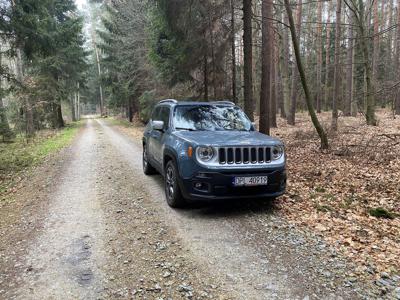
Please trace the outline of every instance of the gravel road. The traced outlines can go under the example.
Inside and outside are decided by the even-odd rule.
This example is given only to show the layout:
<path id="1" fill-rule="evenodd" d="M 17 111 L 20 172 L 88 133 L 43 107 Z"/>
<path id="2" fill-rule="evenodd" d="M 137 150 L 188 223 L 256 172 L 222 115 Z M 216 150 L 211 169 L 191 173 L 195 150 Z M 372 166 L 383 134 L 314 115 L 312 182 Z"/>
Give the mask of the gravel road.
<path id="1" fill-rule="evenodd" d="M 270 299 L 377 299 L 383 297 L 371 284 L 360 281 L 351 274 L 354 266 L 330 248 L 319 238 L 309 233 L 301 232 L 280 218 L 273 203 L 262 201 L 229 201 L 213 205 L 197 205 L 185 210 L 170 210 L 165 201 L 161 176 L 145 176 L 142 172 L 140 140 L 129 137 L 107 121 L 94 119 L 89 121 L 72 146 L 59 154 L 56 160 L 61 173 L 50 180 L 52 187 L 45 196 L 37 196 L 29 211 L 30 223 L 18 222 L 8 227 L 2 223 L 0 241 L 6 243 L 0 247 L 0 298 L 9 299 Z M 27 226 L 38 228 L 27 237 L 23 234 Z M 32 186 L 27 183 L 25 192 L 35 193 Z M 5 209 L 10 211 L 15 204 L 10 203 Z"/>

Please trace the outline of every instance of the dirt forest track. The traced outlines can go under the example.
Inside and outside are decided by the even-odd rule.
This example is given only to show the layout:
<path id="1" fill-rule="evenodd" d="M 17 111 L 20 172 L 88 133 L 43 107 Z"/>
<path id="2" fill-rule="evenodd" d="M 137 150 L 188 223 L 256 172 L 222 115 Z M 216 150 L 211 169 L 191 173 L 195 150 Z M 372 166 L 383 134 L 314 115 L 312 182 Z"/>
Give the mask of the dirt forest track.
<path id="1" fill-rule="evenodd" d="M 60 153 L 53 163 L 43 167 L 60 170 L 54 177 L 42 179 L 49 181 L 51 187 L 44 193 L 37 193 L 35 186 L 27 182 L 24 193 L 35 199 L 24 211 L 22 221 L 14 221 L 11 226 L 6 223 L 15 202 L 1 208 L 2 226 L 0 231 L 0 299 L 233 299 L 377 299 L 382 297 L 374 289 L 372 284 L 358 281 L 347 275 L 355 267 L 314 235 L 298 230 L 276 214 L 274 203 L 263 201 L 229 201 L 212 205 L 196 205 L 184 210 L 173 210 L 165 203 L 162 177 L 158 175 L 149 177 L 142 174 L 142 151 L 140 139 L 132 139 L 107 120 L 89 119 L 72 146 Z M 51 173 L 42 171 L 34 175 L 40 178 Z"/>

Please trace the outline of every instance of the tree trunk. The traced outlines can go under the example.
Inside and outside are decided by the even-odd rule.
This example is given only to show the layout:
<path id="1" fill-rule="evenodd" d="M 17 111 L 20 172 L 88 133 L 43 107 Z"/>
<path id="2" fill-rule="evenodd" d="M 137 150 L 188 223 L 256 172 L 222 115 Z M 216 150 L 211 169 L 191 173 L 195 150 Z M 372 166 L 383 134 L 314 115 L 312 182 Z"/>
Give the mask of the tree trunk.
<path id="1" fill-rule="evenodd" d="M 99 82 L 100 103 L 100 112 L 102 117 L 104 114 L 104 103 L 103 90 L 101 81 L 101 77 L 102 73 L 101 72 L 100 57 L 98 51 L 97 46 L 94 42 L 95 53 L 96 57 L 96 61 L 98 70 Z"/>
<path id="2" fill-rule="evenodd" d="M 298 69 L 305 95 L 307 107 L 312 120 L 314 126 L 320 138 L 321 142 L 321 149 L 328 149 L 329 145 L 326 133 L 320 123 L 314 109 L 304 70 L 301 59 L 300 53 L 300 49 L 297 36 L 291 8 L 290 5 L 289 0 L 284 0 L 285 7 L 288 15 L 291 33 L 292 37 L 292 41 Z"/>
<path id="3" fill-rule="evenodd" d="M 397 35 L 396 42 L 395 63 L 397 76 L 397 80 L 400 81 L 400 26 L 397 26 L 397 30 L 396 35 Z M 395 107 L 395 113 L 396 115 L 400 115 L 400 87 L 398 87 L 396 92 Z M 398 0 L 397 3 L 397 8 L 398 6 L 397 13 L 397 23 L 400 24 L 400 0 Z"/>
<path id="4" fill-rule="evenodd" d="M 207 101 L 209 100 L 208 85 L 208 63 L 207 54 L 205 54 L 204 57 L 204 72 L 203 76 L 204 82 L 204 100 Z"/>
<path id="5" fill-rule="evenodd" d="M 103 89 L 101 80 L 102 72 L 101 67 L 100 56 L 97 45 L 96 38 L 96 34 L 93 28 L 95 28 L 94 24 L 93 15 L 91 20 L 92 24 L 91 35 L 92 41 L 92 45 L 93 47 L 96 60 L 97 69 L 99 82 L 100 104 L 100 113 L 102 117 L 104 114 L 104 102 Z"/>
<path id="6" fill-rule="evenodd" d="M 77 118 L 76 117 L 76 109 L 77 95 L 75 91 L 72 95 L 71 93 L 70 101 L 71 111 L 71 118 L 72 122 L 76 122 Z"/>
<path id="7" fill-rule="evenodd" d="M 393 14 L 394 8 L 394 0 L 388 0 L 389 2 L 388 8 L 388 12 L 389 18 L 388 16 L 389 22 L 388 27 L 391 28 L 392 28 L 388 33 L 388 44 L 389 48 L 388 59 L 388 63 L 390 64 L 392 63 L 393 53 L 393 34 L 394 30 L 393 30 L 392 26 L 394 26 Z"/>
<path id="8" fill-rule="evenodd" d="M 236 55 L 235 34 L 236 34 L 235 27 L 235 15 L 234 4 L 234 0 L 231 0 L 231 45 L 232 65 L 232 99 L 236 104 L 238 100 L 237 97 L 236 76 Z"/>
<path id="9" fill-rule="evenodd" d="M 289 70 L 290 52 L 289 35 L 289 31 L 284 25 L 283 30 L 283 37 L 282 42 L 283 54 L 281 57 L 282 75 L 283 91 L 284 103 L 285 117 L 288 118 L 290 113 L 290 81 Z M 286 12 L 285 14 L 284 12 L 283 21 L 286 25 L 287 24 L 289 23 Z"/>
<path id="10" fill-rule="evenodd" d="M 253 62 L 252 47 L 252 0 L 243 0 L 243 33 L 244 55 L 244 108 L 245 112 L 252 122 L 254 119 L 254 114 L 253 85 L 253 81 L 252 66 Z"/>
<path id="11" fill-rule="evenodd" d="M 341 26 L 341 10 L 342 2 L 341 0 L 337 0 L 336 14 L 335 35 L 335 45 L 334 68 L 334 94 L 332 100 L 332 121 L 331 128 L 333 131 L 337 131 L 338 121 L 338 110 L 337 106 L 340 98 L 340 52 Z"/>
<path id="12" fill-rule="evenodd" d="M 81 117 L 80 99 L 80 84 L 81 83 L 77 82 L 77 110 L 76 108 L 77 116 L 77 120 L 79 121 Z"/>
<path id="13" fill-rule="evenodd" d="M 216 76 L 217 76 L 215 61 L 214 38 L 214 34 L 211 22 L 211 17 L 209 14 L 209 23 L 210 41 L 211 53 L 212 73 L 212 80 L 213 92 L 213 96 L 214 100 L 217 100 L 218 96 L 217 95 L 217 80 Z"/>
<path id="14" fill-rule="evenodd" d="M 323 47 L 322 42 L 322 1 L 320 0 L 317 5 L 317 59 L 317 79 L 316 90 L 317 88 L 316 95 L 316 109 L 318 113 L 321 113 L 321 101 L 322 91 L 321 87 L 322 79 L 322 51 Z"/>
<path id="15" fill-rule="evenodd" d="M 378 1 L 375 0 L 373 4 L 373 33 L 373 59 L 372 63 L 373 73 L 375 85 L 376 85 L 378 77 L 378 73 L 379 55 L 379 20 Z"/>
<path id="16" fill-rule="evenodd" d="M 277 127 L 277 117 L 276 119 L 277 111 L 277 82 L 276 77 L 277 71 L 275 61 L 276 54 L 276 50 L 275 46 L 276 44 L 275 35 L 273 30 L 270 30 L 269 34 L 271 35 L 268 37 L 270 45 L 271 51 L 270 66 L 270 70 L 271 76 L 270 74 L 271 87 L 270 110 L 270 125 L 273 129 Z M 272 19 L 272 11 L 269 17 L 268 18 Z M 272 27 L 271 21 L 269 25 L 270 26 Z M 269 1 L 273 1 L 271 0 L 266 0 Z M 272 10 L 272 6 L 271 9 Z"/>
<path id="17" fill-rule="evenodd" d="M 276 75 L 275 80 L 276 86 L 275 91 L 276 89 L 276 97 L 281 118 L 286 118 L 286 113 L 284 103 L 284 94 L 283 85 L 282 74 L 281 57 L 282 45 L 278 34 L 276 34 L 275 54 L 275 65 Z"/>
<path id="18" fill-rule="evenodd" d="M 258 44 L 262 39 L 261 27 L 256 20 L 252 18 L 252 66 L 253 78 L 252 76 L 253 92 L 253 109 L 254 115 L 259 115 L 259 99 L 254 95 L 260 95 L 261 77 L 261 71 L 257 71 L 261 68 L 256 67 L 261 65 L 261 48 Z M 261 1 L 252 1 L 252 6 L 253 10 L 252 15 L 255 16 L 261 16 L 262 12 Z"/>
<path id="19" fill-rule="evenodd" d="M 132 104 L 130 104 L 128 110 L 128 120 L 131 124 L 133 122 L 133 118 L 134 116 Z"/>
<path id="20" fill-rule="evenodd" d="M 298 93 L 297 86 L 299 79 L 299 73 L 297 69 L 296 63 L 296 64 L 293 64 L 292 71 L 292 82 L 291 95 L 290 112 L 288 118 L 288 124 L 291 125 L 295 125 L 295 117 L 297 105 L 297 99 Z M 296 21 L 297 23 L 295 29 L 297 31 L 296 36 L 300 37 L 301 30 L 302 12 L 302 0 L 299 0 L 297 4 L 297 12 Z M 294 60 L 297 60 L 297 57 L 295 57 Z M 299 40 L 298 39 L 297 44 L 299 44 Z M 293 40 L 293 35 L 292 38 Z"/>
<path id="21" fill-rule="evenodd" d="M 56 105 L 56 128 L 63 128 L 65 125 L 62 114 L 62 110 L 61 105 L 62 104 L 58 103 Z"/>
<path id="22" fill-rule="evenodd" d="M 347 68 L 346 73 L 346 97 L 344 105 L 344 116 L 349 116 L 357 114 L 357 107 L 353 99 L 353 69 L 354 53 L 353 49 L 354 45 L 353 34 L 353 26 L 354 22 L 353 21 L 354 17 L 352 11 L 349 11 L 349 15 L 348 40 L 348 45 L 346 62 Z"/>
<path id="23" fill-rule="evenodd" d="M 359 16 L 357 20 L 360 34 L 360 46 L 362 50 L 365 71 L 366 93 L 366 121 L 368 125 L 376 126 L 377 122 L 375 114 L 375 99 L 373 83 L 371 77 L 372 73 L 371 66 L 369 60 L 369 49 L 367 39 L 368 39 L 367 35 L 368 35 L 364 25 L 365 9 L 364 5 L 363 0 L 358 0 L 359 8 Z"/>
<path id="24" fill-rule="evenodd" d="M 24 107 L 26 126 L 26 137 L 29 138 L 33 137 L 35 134 L 34 126 L 33 109 L 30 98 L 28 96 L 24 101 Z M 19 47 L 16 50 L 17 57 L 16 58 L 17 74 L 17 78 L 21 85 L 22 83 L 23 85 L 24 79 L 23 60 L 22 59 L 22 51 Z"/>
<path id="25" fill-rule="evenodd" d="M 8 138 L 11 136 L 11 132 L 7 118 L 3 102 L 3 92 L 2 77 L 0 74 L 0 135 L 2 135 L 4 140 Z M 0 70 L 2 66 L 2 48 L 0 43 Z"/>
<path id="26" fill-rule="evenodd" d="M 324 109 L 328 109 L 329 97 L 329 93 L 330 73 L 330 68 L 331 64 L 330 51 L 331 30 L 331 19 L 330 15 L 332 10 L 332 2 L 334 1 L 328 1 L 327 15 L 326 36 L 326 46 L 325 67 L 325 86 L 324 105 Z"/>
<path id="27" fill-rule="evenodd" d="M 272 32 L 272 27 L 271 23 L 272 15 L 272 0 L 263 0 L 262 3 L 262 51 L 261 55 L 262 61 L 261 87 L 260 92 L 260 119 L 259 130 L 263 133 L 269 135 L 270 133 L 270 117 L 271 91 L 271 70 L 272 48 L 273 47 L 271 38 L 273 33 Z"/>

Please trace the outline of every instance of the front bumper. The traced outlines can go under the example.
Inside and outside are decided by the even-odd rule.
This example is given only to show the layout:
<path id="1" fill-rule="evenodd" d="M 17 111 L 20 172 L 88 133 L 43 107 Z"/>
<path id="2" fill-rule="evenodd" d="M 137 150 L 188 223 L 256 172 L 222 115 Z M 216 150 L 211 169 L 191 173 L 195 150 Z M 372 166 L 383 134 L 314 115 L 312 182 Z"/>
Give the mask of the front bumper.
<path id="1" fill-rule="evenodd" d="M 252 198 L 273 198 L 284 194 L 286 187 L 286 182 L 287 178 L 286 171 L 284 167 L 279 168 L 236 170 L 231 170 L 211 171 L 207 169 L 197 172 L 193 177 L 180 179 L 180 185 L 184 197 L 189 200 L 218 200 L 229 199 Z M 233 186 L 233 179 L 238 176 L 268 176 L 268 185 L 264 186 L 246 187 L 237 187 Z M 198 186 L 200 182 L 202 188 L 196 188 L 196 183 Z"/>

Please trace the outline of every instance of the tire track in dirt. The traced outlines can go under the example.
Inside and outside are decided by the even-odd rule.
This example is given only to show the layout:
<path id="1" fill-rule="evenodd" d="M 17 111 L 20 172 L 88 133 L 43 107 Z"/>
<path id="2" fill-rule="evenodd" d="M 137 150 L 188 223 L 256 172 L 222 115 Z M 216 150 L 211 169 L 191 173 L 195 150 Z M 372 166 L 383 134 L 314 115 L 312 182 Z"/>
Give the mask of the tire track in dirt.
<path id="1" fill-rule="evenodd" d="M 104 230 L 102 222 L 102 213 L 96 193 L 96 169 L 100 154 L 97 144 L 97 134 L 93 126 L 93 120 L 88 120 L 87 126 L 71 148 L 73 158 L 61 177 L 57 188 L 53 194 L 49 195 L 51 202 L 41 235 L 29 247 L 27 256 L 24 260 L 29 270 L 24 276 L 24 283 L 16 293 L 15 298 L 20 299 L 95 299 L 102 290 L 102 275 L 99 267 L 105 262 L 105 256 L 102 237 Z"/>
<path id="2" fill-rule="evenodd" d="M 166 205 L 163 187 L 163 180 L 161 176 L 144 176 L 142 170 L 142 147 L 137 132 L 127 135 L 126 129 L 121 131 L 104 120 L 97 120 L 115 149 L 131 168 L 136 186 L 141 186 L 149 195 L 155 209 L 162 211 L 166 219 L 176 229 L 186 248 L 190 249 L 197 262 L 205 267 L 223 281 L 225 288 L 240 299 L 382 299 L 379 291 L 369 282 L 354 281 L 350 275 L 355 266 L 340 255 L 320 238 L 309 232 L 300 231 L 280 217 L 272 203 L 259 201 L 229 201 L 216 205 L 197 205 L 185 210 L 173 210 Z"/>
<path id="3" fill-rule="evenodd" d="M 171 210 L 165 203 L 161 176 L 147 177 L 142 173 L 141 150 L 141 145 L 131 141 L 125 136 L 110 127 L 103 120 L 98 120 L 109 139 L 113 144 L 115 148 L 130 166 L 135 175 L 136 183 L 140 182 L 143 188 L 148 191 L 155 206 L 163 211 L 165 215 L 175 227 L 180 235 L 197 258 L 199 263 L 208 266 L 211 272 L 219 275 L 234 294 L 239 295 L 239 299 L 302 299 L 307 296 L 309 291 L 304 290 L 302 285 L 293 285 L 287 277 L 279 274 L 266 256 L 247 244 L 244 236 L 240 236 L 235 225 L 237 218 L 245 218 L 249 216 L 246 211 L 228 209 L 225 213 L 218 213 L 212 210 L 207 213 L 207 209 L 193 210 Z M 268 205 L 263 208 L 268 209 Z"/>

